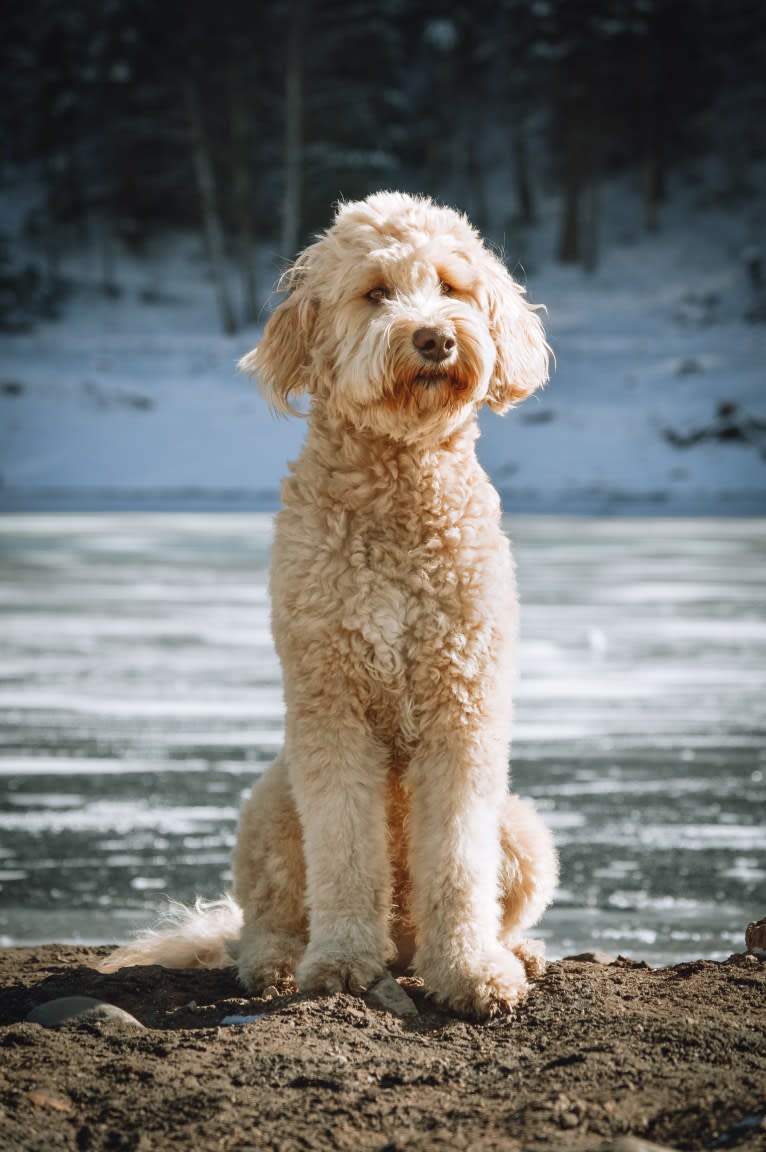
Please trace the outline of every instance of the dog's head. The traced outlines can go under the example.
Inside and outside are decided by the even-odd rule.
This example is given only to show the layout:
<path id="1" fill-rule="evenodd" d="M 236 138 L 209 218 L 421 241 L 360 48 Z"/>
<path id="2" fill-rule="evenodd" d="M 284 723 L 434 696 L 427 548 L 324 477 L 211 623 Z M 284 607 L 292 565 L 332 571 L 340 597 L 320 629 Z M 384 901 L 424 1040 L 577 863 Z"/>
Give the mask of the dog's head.
<path id="1" fill-rule="evenodd" d="M 277 410 L 292 412 L 292 399 L 310 392 L 331 418 L 406 442 L 448 433 L 469 418 L 482 402 L 503 413 L 547 381 L 549 350 L 539 318 L 499 259 L 485 245 L 465 217 L 426 198 L 383 192 L 361 201 L 341 205 L 331 228 L 299 256 L 281 282 L 288 295 L 270 318 L 259 346 L 241 361 L 241 369 L 256 375 Z"/>

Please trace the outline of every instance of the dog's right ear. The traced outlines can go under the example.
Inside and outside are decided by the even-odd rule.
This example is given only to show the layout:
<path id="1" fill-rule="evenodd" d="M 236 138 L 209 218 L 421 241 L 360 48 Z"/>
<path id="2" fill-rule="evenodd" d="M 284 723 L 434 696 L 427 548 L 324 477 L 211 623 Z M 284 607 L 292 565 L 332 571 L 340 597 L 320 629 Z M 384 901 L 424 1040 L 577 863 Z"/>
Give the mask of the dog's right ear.
<path id="1" fill-rule="evenodd" d="M 266 325 L 262 338 L 257 347 L 240 360 L 238 366 L 240 370 L 257 379 L 261 389 L 277 413 L 300 415 L 290 400 L 312 390 L 312 338 L 316 320 L 317 307 L 295 265 L 281 281 L 289 287 L 287 296 L 272 314 Z"/>

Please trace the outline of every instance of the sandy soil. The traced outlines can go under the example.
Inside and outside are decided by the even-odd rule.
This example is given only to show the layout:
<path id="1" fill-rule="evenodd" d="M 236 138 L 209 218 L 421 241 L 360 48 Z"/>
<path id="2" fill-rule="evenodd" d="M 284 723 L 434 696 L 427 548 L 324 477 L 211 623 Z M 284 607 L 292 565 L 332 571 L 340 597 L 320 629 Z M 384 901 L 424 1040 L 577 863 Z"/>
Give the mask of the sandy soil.
<path id="1" fill-rule="evenodd" d="M 51 946 L 0 951 L 0 1148 L 2 1152 L 178 1149 L 223 1152 L 342 1150 L 388 1152 L 411 1150 L 581 1150 L 597 1148 L 625 1133 L 682 1149 L 766 1148 L 766 962 L 741 954 L 722 964 L 698 961 L 659 971 L 622 958 L 610 964 L 570 960 L 554 963 L 511 1018 L 477 1026 L 437 1012 L 408 984 L 420 1013 L 414 1020 L 401 1020 L 351 996 L 245 998 L 231 970 L 217 972 L 129 969 L 104 977 L 88 966 L 108 950 Z M 92 995 L 132 1012 L 146 1027 L 73 1022 L 55 1030 L 25 1021 L 29 1010 L 56 997 Z M 232 1013 L 258 1016 L 249 1024 L 221 1027 L 220 1021 Z"/>

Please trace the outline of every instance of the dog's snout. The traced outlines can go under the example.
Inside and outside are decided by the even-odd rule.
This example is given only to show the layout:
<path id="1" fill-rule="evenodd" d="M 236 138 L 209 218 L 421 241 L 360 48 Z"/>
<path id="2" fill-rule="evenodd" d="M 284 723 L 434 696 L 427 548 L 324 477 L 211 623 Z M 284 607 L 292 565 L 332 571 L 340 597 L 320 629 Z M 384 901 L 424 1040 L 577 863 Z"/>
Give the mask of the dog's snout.
<path id="1" fill-rule="evenodd" d="M 448 328 L 430 326 L 417 329 L 412 336 L 413 344 L 423 358 L 436 362 L 439 362 L 449 358 L 455 348 L 456 344 L 454 333 Z"/>

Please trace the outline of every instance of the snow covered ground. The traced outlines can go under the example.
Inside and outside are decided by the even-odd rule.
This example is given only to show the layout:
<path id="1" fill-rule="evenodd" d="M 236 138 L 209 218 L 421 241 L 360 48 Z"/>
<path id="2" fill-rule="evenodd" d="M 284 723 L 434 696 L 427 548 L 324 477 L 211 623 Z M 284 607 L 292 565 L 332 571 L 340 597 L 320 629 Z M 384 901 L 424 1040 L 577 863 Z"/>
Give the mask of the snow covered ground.
<path id="1" fill-rule="evenodd" d="M 763 198 L 733 211 L 698 204 L 699 188 L 676 188 L 658 235 L 642 231 L 640 202 L 628 189 L 615 187 L 606 195 L 603 258 L 594 276 L 552 261 L 555 204 L 543 208 L 541 226 L 525 238 L 523 253 L 507 245 L 510 264 L 520 255 L 529 269 L 529 296 L 548 307 L 547 326 L 558 364 L 549 388 L 503 420 L 488 413 L 483 420 L 482 457 L 510 510 L 563 512 L 766 513 L 766 325 L 745 318 L 763 303 L 748 280 L 742 258 L 764 224 Z M 235 372 L 236 360 L 258 340 L 257 328 L 227 339 L 219 333 L 212 285 L 196 236 L 159 241 L 141 260 L 123 253 L 116 267 L 120 296 L 107 298 L 99 289 L 96 262 L 72 253 L 63 268 L 75 284 L 58 320 L 0 338 L 0 506 L 4 510 L 70 508 L 273 508 L 287 459 L 297 454 L 305 425 L 274 418 L 256 388 Z M 279 269 L 264 256 L 263 298 Z"/>

